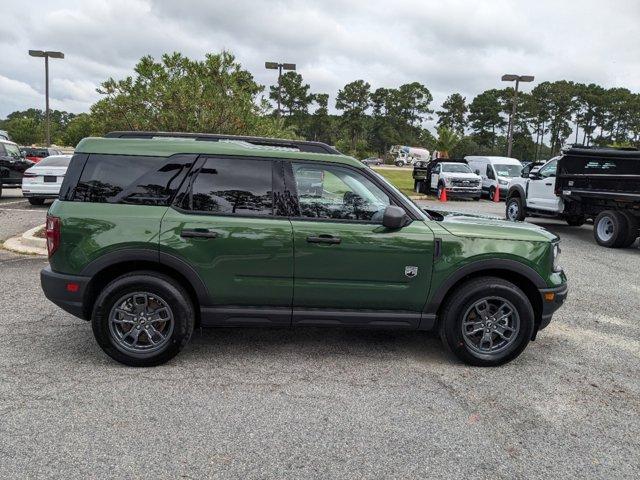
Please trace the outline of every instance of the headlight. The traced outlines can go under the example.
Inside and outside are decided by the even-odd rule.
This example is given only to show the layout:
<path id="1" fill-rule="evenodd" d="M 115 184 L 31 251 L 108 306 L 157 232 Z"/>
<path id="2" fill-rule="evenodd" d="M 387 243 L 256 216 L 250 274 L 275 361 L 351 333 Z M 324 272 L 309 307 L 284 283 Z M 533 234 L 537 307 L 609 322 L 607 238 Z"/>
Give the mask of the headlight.
<path id="1" fill-rule="evenodd" d="M 553 270 L 557 272 L 562 270 L 559 264 L 559 259 L 561 251 L 561 249 L 559 243 L 555 243 L 553 246 L 553 259 L 552 266 Z"/>
<path id="2" fill-rule="evenodd" d="M 504 186 L 508 185 L 509 182 L 506 180 L 504 180 L 500 179 L 499 182 L 500 185 L 506 185 Z"/>

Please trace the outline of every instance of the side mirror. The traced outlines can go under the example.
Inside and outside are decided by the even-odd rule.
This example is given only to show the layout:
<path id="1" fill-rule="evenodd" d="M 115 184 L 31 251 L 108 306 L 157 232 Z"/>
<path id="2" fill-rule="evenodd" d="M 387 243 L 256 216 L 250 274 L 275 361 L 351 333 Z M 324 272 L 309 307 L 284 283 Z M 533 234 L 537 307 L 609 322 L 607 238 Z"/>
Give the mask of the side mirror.
<path id="1" fill-rule="evenodd" d="M 479 169 L 476 169 L 475 172 L 476 175 L 480 175 L 480 173 Z"/>
<path id="2" fill-rule="evenodd" d="M 533 180 L 537 180 L 541 178 L 542 178 L 537 172 L 535 173 L 529 173 L 528 177 Z"/>
<path id="3" fill-rule="evenodd" d="M 407 220 L 407 216 L 402 208 L 397 206 L 391 205 L 386 207 L 383 216 L 382 224 L 385 228 L 392 229 L 397 229 L 401 228 L 405 225 Z"/>

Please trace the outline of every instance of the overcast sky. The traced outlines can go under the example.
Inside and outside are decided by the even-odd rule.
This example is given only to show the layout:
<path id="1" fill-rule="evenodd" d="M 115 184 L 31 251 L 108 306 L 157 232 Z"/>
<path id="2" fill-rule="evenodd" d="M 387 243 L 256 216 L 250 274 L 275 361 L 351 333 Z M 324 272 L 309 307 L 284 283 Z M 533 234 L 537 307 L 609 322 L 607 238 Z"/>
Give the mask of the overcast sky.
<path id="1" fill-rule="evenodd" d="M 108 77 L 121 78 L 129 74 L 139 57 L 148 54 L 157 57 L 166 52 L 178 51 L 197 59 L 207 53 L 230 49 L 263 86 L 274 82 L 275 72 L 264 70 L 264 60 L 294 62 L 313 92 L 328 92 L 333 106 L 337 90 L 345 84 L 362 77 L 374 87 L 396 87 L 405 82 L 420 81 L 433 92 L 436 110 L 449 93 L 460 92 L 470 101 L 476 93 L 499 86 L 502 73 L 535 74 L 536 82 L 561 79 L 597 83 L 606 87 L 621 86 L 640 92 L 640 0 L 398 0 L 259 1 L 171 0 L 2 0 L 0 30 L 0 118 L 15 110 L 44 107 L 44 68 L 42 59 L 28 57 L 27 49 L 63 50 L 65 60 L 51 60 L 51 108 L 83 113 L 99 97 L 94 89 Z"/>

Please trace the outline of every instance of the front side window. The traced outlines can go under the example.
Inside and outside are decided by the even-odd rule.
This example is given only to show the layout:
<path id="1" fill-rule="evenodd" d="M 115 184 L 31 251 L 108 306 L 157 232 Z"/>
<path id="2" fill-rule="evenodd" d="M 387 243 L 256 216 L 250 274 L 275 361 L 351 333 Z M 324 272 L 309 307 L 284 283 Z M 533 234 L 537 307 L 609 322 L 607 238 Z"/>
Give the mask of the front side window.
<path id="1" fill-rule="evenodd" d="M 362 174 L 347 168 L 329 165 L 322 165 L 299 163 L 293 163 L 292 165 L 299 206 L 299 216 L 306 218 L 363 221 L 381 224 L 385 208 L 392 203 L 387 194 Z"/>
<path id="2" fill-rule="evenodd" d="M 557 163 L 557 159 L 552 161 L 548 162 L 545 166 L 540 169 L 539 173 L 543 178 L 554 177 L 556 176 Z"/>
<path id="3" fill-rule="evenodd" d="M 189 195 L 185 196 L 183 207 L 190 210 L 215 214 L 238 215 L 273 215 L 272 161 L 268 160 L 261 160 L 237 158 L 208 158 L 193 181 Z"/>
<path id="4" fill-rule="evenodd" d="M 114 203 L 167 206 L 183 180 L 193 161 L 193 156 L 152 157 L 117 155 L 97 155 L 89 155 L 73 196 L 74 201 L 102 203 Z"/>
<path id="5" fill-rule="evenodd" d="M 493 169 L 491 164 L 487 164 L 486 173 L 487 178 L 490 179 L 495 179 L 495 177 Z"/>

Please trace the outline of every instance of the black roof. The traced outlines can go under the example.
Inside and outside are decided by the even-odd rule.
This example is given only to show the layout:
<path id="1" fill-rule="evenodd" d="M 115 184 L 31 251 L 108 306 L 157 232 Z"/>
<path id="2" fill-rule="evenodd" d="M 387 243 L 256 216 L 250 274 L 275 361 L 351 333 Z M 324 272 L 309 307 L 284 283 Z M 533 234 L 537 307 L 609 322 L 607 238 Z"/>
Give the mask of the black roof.
<path id="1" fill-rule="evenodd" d="M 640 150 L 633 148 L 594 147 L 575 146 L 577 147 L 572 147 L 564 151 L 564 155 L 587 157 L 596 157 L 636 158 L 640 159 Z"/>
<path id="2" fill-rule="evenodd" d="M 156 137 L 192 138 L 198 141 L 214 141 L 226 140 L 241 141 L 261 146 L 265 146 L 296 149 L 298 151 L 305 152 L 329 154 L 341 154 L 338 150 L 333 147 L 321 142 L 261 137 L 200 133 L 170 132 L 140 131 L 114 131 L 106 134 L 104 138 L 127 138 L 150 139 Z"/>

